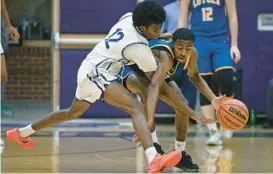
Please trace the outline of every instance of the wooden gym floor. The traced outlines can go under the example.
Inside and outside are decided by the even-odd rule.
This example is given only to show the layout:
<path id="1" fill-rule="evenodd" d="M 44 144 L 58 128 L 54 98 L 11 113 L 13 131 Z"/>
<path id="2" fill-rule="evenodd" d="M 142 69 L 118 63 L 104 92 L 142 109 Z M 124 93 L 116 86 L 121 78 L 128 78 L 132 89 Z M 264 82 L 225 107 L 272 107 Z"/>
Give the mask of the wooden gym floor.
<path id="1" fill-rule="evenodd" d="M 2 173 L 137 173 L 146 173 L 146 160 L 142 148 L 136 148 L 131 141 L 133 135 L 133 131 L 130 124 L 105 123 L 82 123 L 72 123 L 64 124 L 57 128 L 46 130 L 35 135 L 34 138 L 36 145 L 35 149 L 26 151 L 19 148 L 18 144 L 12 144 L 6 141 L 5 137 L 1 138 L 6 142 L 2 150 Z M 186 149 L 193 159 L 200 166 L 200 172 L 205 173 L 273 173 L 273 130 L 265 130 L 258 128 L 247 128 L 242 131 L 234 133 L 233 139 L 224 140 L 224 145 L 217 147 L 209 147 L 204 144 L 208 135 L 206 128 L 193 126 L 190 129 L 188 136 Z M 160 141 L 166 151 L 172 148 L 174 141 L 174 127 L 169 125 L 167 126 L 158 126 L 157 129 Z M 11 127 L 24 125 L 14 123 L 2 124 L 2 137 L 5 130 Z M 181 171 L 174 169 L 166 169 L 163 173 L 181 173 Z"/>

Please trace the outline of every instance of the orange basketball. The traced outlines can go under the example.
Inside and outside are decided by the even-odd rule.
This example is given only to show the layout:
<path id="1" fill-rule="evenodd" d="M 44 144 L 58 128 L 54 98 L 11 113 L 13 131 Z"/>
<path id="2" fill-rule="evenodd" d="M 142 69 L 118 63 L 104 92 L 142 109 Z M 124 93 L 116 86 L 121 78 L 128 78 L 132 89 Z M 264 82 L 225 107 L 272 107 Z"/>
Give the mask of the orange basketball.
<path id="1" fill-rule="evenodd" d="M 247 107 L 244 103 L 239 100 L 235 99 L 228 99 L 222 103 L 218 111 L 217 115 L 219 124 L 220 124 L 223 129 L 232 131 L 236 131 L 241 129 L 247 124 L 249 116 L 249 112 Z"/>

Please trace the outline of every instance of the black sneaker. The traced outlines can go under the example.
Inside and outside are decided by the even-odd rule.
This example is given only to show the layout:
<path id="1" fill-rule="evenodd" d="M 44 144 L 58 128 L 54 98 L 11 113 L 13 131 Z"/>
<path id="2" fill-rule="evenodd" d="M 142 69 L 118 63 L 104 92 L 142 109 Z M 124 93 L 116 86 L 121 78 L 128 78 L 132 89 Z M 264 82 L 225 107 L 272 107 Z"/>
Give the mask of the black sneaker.
<path id="1" fill-rule="evenodd" d="M 176 165 L 176 167 L 181 169 L 185 172 L 199 172 L 199 166 L 197 164 L 193 163 L 191 156 L 184 151 L 180 152 L 182 153 L 182 158 L 180 162 Z"/>
<path id="2" fill-rule="evenodd" d="M 164 155 L 165 153 L 162 149 L 161 145 L 157 143 L 153 143 L 154 146 L 159 154 Z"/>

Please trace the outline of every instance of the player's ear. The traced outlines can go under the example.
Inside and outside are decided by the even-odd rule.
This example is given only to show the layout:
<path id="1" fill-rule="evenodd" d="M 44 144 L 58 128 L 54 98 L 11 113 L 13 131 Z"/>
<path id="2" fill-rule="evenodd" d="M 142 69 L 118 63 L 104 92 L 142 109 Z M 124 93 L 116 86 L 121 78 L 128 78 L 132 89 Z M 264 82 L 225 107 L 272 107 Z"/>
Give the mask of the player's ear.
<path id="1" fill-rule="evenodd" d="M 146 29 L 146 27 L 145 26 L 141 26 L 138 28 L 142 31 L 145 31 Z"/>

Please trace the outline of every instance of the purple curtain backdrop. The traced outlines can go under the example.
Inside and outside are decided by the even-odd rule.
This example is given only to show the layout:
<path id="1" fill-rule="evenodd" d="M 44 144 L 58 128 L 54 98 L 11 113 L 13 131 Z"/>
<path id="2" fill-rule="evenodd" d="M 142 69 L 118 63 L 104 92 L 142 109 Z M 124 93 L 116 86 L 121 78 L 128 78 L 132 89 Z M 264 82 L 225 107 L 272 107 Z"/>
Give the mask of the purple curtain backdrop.
<path id="1" fill-rule="evenodd" d="M 127 12 L 131 12 L 134 8 L 136 4 L 136 0 L 61 0 L 60 9 L 60 33 L 74 33 L 80 34 L 84 33 L 91 34 L 97 34 L 108 33 L 108 31 L 111 27 L 123 14 Z"/>

